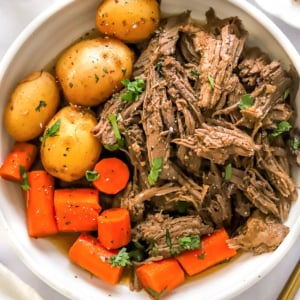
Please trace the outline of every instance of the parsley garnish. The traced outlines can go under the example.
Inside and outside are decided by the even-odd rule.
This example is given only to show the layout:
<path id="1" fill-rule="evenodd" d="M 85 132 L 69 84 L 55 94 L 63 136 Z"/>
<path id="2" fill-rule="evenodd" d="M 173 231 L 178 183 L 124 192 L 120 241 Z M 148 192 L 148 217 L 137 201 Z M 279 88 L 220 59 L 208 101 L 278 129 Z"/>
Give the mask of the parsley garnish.
<path id="1" fill-rule="evenodd" d="M 253 106 L 254 100 L 254 98 L 249 94 L 246 94 L 242 95 L 241 99 L 238 105 L 238 107 L 242 110 Z"/>
<path id="2" fill-rule="evenodd" d="M 193 67 L 193 68 L 190 69 L 191 74 L 196 77 L 199 77 L 200 76 L 200 72 Z"/>
<path id="3" fill-rule="evenodd" d="M 154 185 L 158 179 L 159 176 L 162 170 L 162 167 L 163 161 L 162 157 L 157 157 L 152 160 L 152 167 L 149 174 L 148 175 L 148 181 L 150 185 Z"/>
<path id="4" fill-rule="evenodd" d="M 160 292 L 158 292 L 154 290 L 149 287 L 146 288 L 146 289 L 148 293 L 156 299 L 160 299 L 167 291 L 167 287 L 166 287 Z"/>
<path id="5" fill-rule="evenodd" d="M 288 132 L 292 127 L 290 123 L 286 121 L 281 121 L 277 126 L 277 127 L 271 134 L 272 137 L 276 137 L 285 132 Z"/>
<path id="6" fill-rule="evenodd" d="M 231 180 L 232 176 L 232 167 L 231 163 L 230 163 L 226 165 L 225 170 L 224 179 L 228 181 Z"/>
<path id="7" fill-rule="evenodd" d="M 46 140 L 47 138 L 55 136 L 58 131 L 59 131 L 60 127 L 60 122 L 61 122 L 59 118 L 52 126 L 48 128 L 44 136 L 41 137 L 40 140 L 42 142 Z"/>
<path id="8" fill-rule="evenodd" d="M 190 202 L 182 201 L 177 201 L 174 206 L 174 208 L 176 211 L 177 212 L 180 214 L 184 214 L 186 213 L 188 209 L 190 204 L 188 203 Z"/>
<path id="9" fill-rule="evenodd" d="M 103 69 L 102 69 L 104 73 L 108 73 L 108 71 L 107 67 L 103 67 Z"/>
<path id="10" fill-rule="evenodd" d="M 72 82 L 69 82 L 69 87 L 72 88 L 74 86 Z"/>
<path id="11" fill-rule="evenodd" d="M 145 87 L 145 82 L 143 79 L 139 78 L 138 77 L 135 81 L 131 81 L 127 79 L 123 80 L 122 79 L 122 84 L 127 88 L 127 92 L 122 93 L 121 98 L 126 101 L 137 101 L 140 94 L 144 91 Z"/>
<path id="12" fill-rule="evenodd" d="M 121 70 L 124 77 L 126 75 L 127 69 L 126 68 L 122 68 Z"/>
<path id="13" fill-rule="evenodd" d="M 114 267 L 124 267 L 131 264 L 130 258 L 126 248 L 124 246 L 118 253 L 117 255 L 113 256 L 111 256 L 108 260 L 109 263 Z"/>
<path id="14" fill-rule="evenodd" d="M 300 140 L 296 137 L 294 137 L 294 138 L 290 140 L 290 145 L 293 150 L 298 150 L 300 145 Z"/>
<path id="15" fill-rule="evenodd" d="M 288 87 L 284 92 L 283 97 L 283 98 L 285 101 L 288 97 L 290 93 L 290 91 Z"/>
<path id="16" fill-rule="evenodd" d="M 155 66 L 155 70 L 159 73 L 161 74 L 162 65 L 162 61 L 158 60 Z"/>
<path id="17" fill-rule="evenodd" d="M 38 105 L 36 106 L 35 111 L 40 112 L 40 110 L 42 107 L 46 107 L 47 105 L 47 104 L 44 100 L 40 100 Z"/>
<path id="18" fill-rule="evenodd" d="M 99 77 L 96 73 L 95 76 L 95 80 L 97 84 L 99 80 Z"/>
<path id="19" fill-rule="evenodd" d="M 166 243 L 169 248 L 172 248 L 172 243 L 170 234 L 169 229 L 166 229 L 166 235 L 165 233 Z"/>
<path id="20" fill-rule="evenodd" d="M 120 149 L 124 144 L 124 140 L 120 133 L 117 122 L 117 116 L 114 114 L 110 114 L 108 118 L 111 123 L 113 131 L 117 141 L 115 144 L 111 145 L 104 145 L 105 148 L 110 151 L 114 151 Z"/>
<path id="21" fill-rule="evenodd" d="M 192 236 L 188 236 L 179 238 L 179 245 L 185 250 L 190 250 L 199 249 L 201 245 L 200 244 L 200 239 L 199 235 L 190 235 Z"/>
<path id="22" fill-rule="evenodd" d="M 208 75 L 207 78 L 209 83 L 211 87 L 211 89 L 214 89 L 215 87 L 215 83 L 213 78 L 211 77 L 213 76 Z"/>
<path id="23" fill-rule="evenodd" d="M 22 179 L 22 183 L 21 186 L 22 190 L 26 191 L 30 189 L 30 186 L 29 185 L 27 173 L 24 167 L 25 166 L 20 165 L 19 170 L 20 168 L 20 174 Z"/>
<path id="24" fill-rule="evenodd" d="M 97 171 L 93 170 L 87 170 L 85 173 L 85 177 L 88 182 L 91 182 L 97 180 L 100 176 L 100 175 Z"/>
<path id="25" fill-rule="evenodd" d="M 203 251 L 202 253 L 198 255 L 198 258 L 202 260 L 205 258 L 205 254 Z"/>

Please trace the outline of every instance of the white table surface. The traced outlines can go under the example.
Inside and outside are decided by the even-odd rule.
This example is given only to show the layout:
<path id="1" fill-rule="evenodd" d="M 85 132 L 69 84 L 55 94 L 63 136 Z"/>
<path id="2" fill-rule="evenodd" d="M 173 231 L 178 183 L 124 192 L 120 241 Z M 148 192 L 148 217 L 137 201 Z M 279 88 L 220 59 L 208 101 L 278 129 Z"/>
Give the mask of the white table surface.
<path id="1" fill-rule="evenodd" d="M 60 0 L 0 0 L 0 60 L 13 41 L 27 23 L 31 21 L 35 16 L 54 2 Z M 276 299 L 286 281 L 300 257 L 300 237 L 284 259 L 267 275 L 256 284 L 245 292 L 233 300 L 272 300 Z M 12 248 L 5 238 L 6 238 L 0 229 L 0 261 L 27 283 L 31 286 L 46 300 L 67 300 L 66 298 L 48 286 L 33 274 L 20 260 L 15 254 Z M 275 17 L 268 15 L 286 34 L 294 44 L 300 53 L 300 30 L 289 26 Z M 300 291 L 298 291 L 295 300 L 300 300 Z M 248 1 L 255 5 L 253 0 Z"/>

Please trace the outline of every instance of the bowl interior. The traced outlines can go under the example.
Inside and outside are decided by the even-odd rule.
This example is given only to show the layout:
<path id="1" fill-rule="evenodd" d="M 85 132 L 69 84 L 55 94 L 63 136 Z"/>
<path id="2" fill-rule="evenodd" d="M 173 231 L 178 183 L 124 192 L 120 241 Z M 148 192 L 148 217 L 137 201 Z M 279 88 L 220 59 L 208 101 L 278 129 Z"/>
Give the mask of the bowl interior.
<path id="1" fill-rule="evenodd" d="M 29 239 L 27 233 L 24 211 L 24 203 L 18 186 L 0 179 L 0 222 L 3 226 L 18 254 L 26 265 L 37 275 L 51 286 L 69 298 L 76 299 L 110 299 L 114 297 L 118 299 L 149 299 L 145 292 L 133 293 L 129 291 L 128 285 L 124 282 L 114 287 L 109 286 L 69 262 L 65 251 L 55 243 L 48 239 Z M 40 16 L 23 31 L 5 56 L 0 67 L 0 111 L 2 116 L 6 101 L 17 82 L 30 72 L 41 69 L 55 58 L 58 54 L 75 40 L 94 27 L 94 19 L 99 0 L 73 1 L 69 0 L 57 3 Z M 189 281 L 168 295 L 167 298 L 178 299 L 226 299 L 237 295 L 252 285 L 273 268 L 288 251 L 299 234 L 300 222 L 300 204 L 298 200 L 293 206 L 289 217 L 286 223 L 291 229 L 289 235 L 275 252 L 254 257 L 249 254 L 241 255 L 225 266 L 214 268 Z M 250 32 L 248 44 L 260 46 L 262 50 L 279 59 L 287 66 L 293 63 L 299 74 L 300 68 L 298 54 L 291 44 L 279 30 L 263 15 L 249 4 L 233 0 L 229 1 L 219 0 L 204 1 L 194 0 L 186 1 L 162 0 L 162 10 L 169 14 L 178 13 L 188 9 L 192 11 L 192 18 L 203 20 L 208 7 L 213 7 L 219 17 L 225 17 L 237 15 L 241 18 L 245 27 Z M 6 134 L 2 121 L 0 127 L 0 161 L 2 162 L 12 146 L 13 140 Z M 293 170 L 294 180 L 299 186 L 300 180 L 300 170 Z"/>

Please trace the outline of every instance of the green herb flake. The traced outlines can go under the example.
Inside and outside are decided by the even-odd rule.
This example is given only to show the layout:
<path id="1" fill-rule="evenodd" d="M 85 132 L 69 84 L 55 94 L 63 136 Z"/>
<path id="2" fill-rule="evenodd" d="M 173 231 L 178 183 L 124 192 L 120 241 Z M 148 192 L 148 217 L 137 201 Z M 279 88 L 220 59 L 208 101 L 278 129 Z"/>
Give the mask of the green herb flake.
<path id="1" fill-rule="evenodd" d="M 156 299 L 160 299 L 167 291 L 167 287 L 166 287 L 160 292 L 158 292 L 154 290 L 149 287 L 146 288 L 146 289 L 148 293 Z"/>
<path id="2" fill-rule="evenodd" d="M 285 90 L 283 95 L 283 99 L 286 100 L 290 94 L 290 89 L 288 88 L 286 89 Z"/>
<path id="3" fill-rule="evenodd" d="M 300 140 L 296 137 L 294 137 L 294 138 L 290 140 L 290 145 L 293 150 L 298 150 L 300 145 Z"/>
<path id="4" fill-rule="evenodd" d="M 88 182 L 92 182 L 96 180 L 100 177 L 100 175 L 97 171 L 93 170 L 87 170 L 85 173 L 85 177 Z"/>
<path id="5" fill-rule="evenodd" d="M 127 89 L 127 91 L 121 94 L 121 96 L 122 100 L 127 101 L 137 101 L 139 97 L 139 96 L 144 90 L 146 85 L 144 80 L 140 78 L 135 79 L 137 80 L 131 81 L 127 79 L 123 80 L 122 79 L 122 83 Z"/>
<path id="6" fill-rule="evenodd" d="M 47 105 L 47 104 L 44 100 L 40 100 L 38 105 L 36 106 L 35 111 L 40 112 L 40 110 L 42 107 L 46 107 Z"/>
<path id="7" fill-rule="evenodd" d="M 102 69 L 104 73 L 108 73 L 108 71 L 107 67 L 103 67 L 103 69 Z"/>
<path id="8" fill-rule="evenodd" d="M 94 74 L 96 83 L 98 83 L 99 79 L 99 76 L 96 74 Z"/>
<path id="9" fill-rule="evenodd" d="M 155 66 L 155 70 L 159 73 L 161 73 L 162 65 L 162 61 L 160 60 L 158 60 Z"/>
<path id="10" fill-rule="evenodd" d="M 187 213 L 187 211 L 189 207 L 189 203 L 185 201 L 177 201 L 174 206 L 175 211 L 179 213 L 179 214 L 183 214 Z"/>
<path id="11" fill-rule="evenodd" d="M 190 235 L 192 236 L 188 236 L 179 238 L 179 245 L 185 250 L 190 250 L 199 249 L 201 246 L 200 242 L 200 238 L 199 235 Z"/>
<path id="12" fill-rule="evenodd" d="M 292 127 L 290 123 L 286 121 L 281 121 L 277 126 L 277 127 L 271 134 L 272 137 L 276 137 L 285 132 L 288 132 Z"/>
<path id="13" fill-rule="evenodd" d="M 171 249 L 172 247 L 172 243 L 170 234 L 169 229 L 166 229 L 165 238 L 166 238 L 166 242 L 167 246 Z"/>
<path id="14" fill-rule="evenodd" d="M 59 118 L 52 126 L 48 128 L 45 134 L 40 139 L 41 142 L 44 142 L 47 138 L 51 137 L 56 136 L 56 135 L 60 128 L 60 124 L 61 122 Z"/>
<path id="15" fill-rule="evenodd" d="M 131 263 L 129 255 L 126 248 L 124 246 L 118 253 L 117 255 L 113 256 L 111 256 L 108 260 L 109 263 L 114 267 L 124 267 L 130 265 L 131 265 Z"/>
<path id="16" fill-rule="evenodd" d="M 20 174 L 22 179 L 22 183 L 21 186 L 22 190 L 26 191 L 30 189 L 30 186 L 29 185 L 27 173 L 24 167 L 25 166 L 20 165 L 19 170 L 20 168 Z"/>
<path id="17" fill-rule="evenodd" d="M 212 89 L 216 88 L 215 87 L 215 83 L 213 78 L 211 77 L 213 76 L 208 75 L 207 78 L 211 88 Z"/>
<path id="18" fill-rule="evenodd" d="M 127 69 L 126 68 L 122 68 L 121 70 L 124 77 L 126 75 Z"/>
<path id="19" fill-rule="evenodd" d="M 202 253 L 198 255 L 198 258 L 202 260 L 204 260 L 205 256 L 205 252 L 202 252 Z"/>
<path id="20" fill-rule="evenodd" d="M 193 67 L 193 68 L 190 69 L 191 74 L 196 77 L 199 77 L 200 76 L 200 72 Z"/>
<path id="21" fill-rule="evenodd" d="M 149 174 L 148 175 L 148 181 L 150 185 L 155 185 L 155 184 L 157 181 L 162 170 L 163 160 L 163 158 L 161 157 L 157 157 L 152 160 L 152 167 Z"/>
<path id="22" fill-rule="evenodd" d="M 114 114 L 110 114 L 108 118 L 112 126 L 113 131 L 117 141 L 115 144 L 111 145 L 104 145 L 105 148 L 110 151 L 115 151 L 121 148 L 124 144 L 124 140 L 120 133 L 118 126 L 117 120 L 117 116 Z"/>
<path id="23" fill-rule="evenodd" d="M 241 99 L 238 105 L 238 107 L 242 110 L 253 106 L 254 100 L 254 98 L 249 94 L 246 94 L 242 95 Z"/>
<path id="24" fill-rule="evenodd" d="M 232 177 L 232 167 L 231 163 L 230 163 L 226 165 L 225 170 L 224 179 L 228 181 L 230 181 Z"/>
<path id="25" fill-rule="evenodd" d="M 68 86 L 69 84 L 69 88 L 73 88 L 74 84 L 71 82 L 69 82 Z"/>

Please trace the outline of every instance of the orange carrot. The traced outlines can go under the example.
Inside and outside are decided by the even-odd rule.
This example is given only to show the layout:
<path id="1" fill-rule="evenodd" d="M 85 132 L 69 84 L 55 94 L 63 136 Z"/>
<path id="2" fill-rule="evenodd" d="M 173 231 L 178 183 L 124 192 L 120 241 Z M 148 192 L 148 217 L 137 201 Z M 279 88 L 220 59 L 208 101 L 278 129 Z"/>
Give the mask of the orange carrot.
<path id="1" fill-rule="evenodd" d="M 121 277 L 124 267 L 119 267 L 113 266 L 109 261 L 110 258 L 117 255 L 118 251 L 116 250 L 108 250 L 99 243 L 97 239 L 83 232 L 77 239 L 70 249 L 69 252 L 69 258 L 74 262 L 83 268 L 87 270 L 99 278 L 108 283 L 112 285 L 118 283 Z"/>
<path id="2" fill-rule="evenodd" d="M 130 173 L 127 165 L 121 160 L 117 158 L 111 157 L 113 158 L 105 158 L 101 160 L 95 165 L 94 170 L 99 174 L 99 178 L 93 181 L 93 185 L 100 191 L 107 194 L 116 194 L 125 188 L 128 182 Z"/>
<path id="3" fill-rule="evenodd" d="M 29 187 L 24 193 L 26 201 L 26 211 L 27 223 L 28 235 L 31 237 L 41 237 L 54 234 L 58 232 L 57 226 L 54 213 L 54 178 L 45 171 L 43 170 L 36 170 L 27 173 L 27 176 Z"/>
<path id="4" fill-rule="evenodd" d="M 33 144 L 25 142 L 16 142 L 13 147 L 13 148 L 7 156 L 4 161 L 0 169 L 0 176 L 4 179 L 14 181 L 21 181 L 22 179 L 20 169 L 21 165 L 25 171 L 28 171 L 35 159 L 37 154 L 37 146 Z"/>
<path id="5" fill-rule="evenodd" d="M 144 264 L 137 268 L 136 272 L 142 286 L 154 299 L 158 299 L 162 297 L 165 293 L 170 291 L 180 284 L 184 282 L 184 272 L 181 268 L 178 262 L 173 258 L 168 258 L 160 261 L 152 262 L 148 264 Z"/>
<path id="6" fill-rule="evenodd" d="M 97 217 L 101 210 L 101 207 L 99 203 L 99 193 L 96 189 L 88 188 L 67 188 L 65 189 L 58 189 L 54 191 L 54 204 L 58 229 L 59 231 L 64 232 L 72 232 L 95 231 L 97 230 Z"/>
<path id="7" fill-rule="evenodd" d="M 222 228 L 217 230 L 213 233 L 202 238 L 201 245 L 201 249 L 192 250 L 181 253 L 176 257 L 179 262 L 187 274 L 191 276 L 200 272 L 214 265 L 232 257 L 237 254 L 236 250 L 229 248 L 226 241 L 230 238 L 229 237 L 225 229 Z"/>
<path id="8" fill-rule="evenodd" d="M 130 242 L 131 238 L 131 228 L 129 211 L 125 208 L 112 208 L 103 211 L 98 218 L 98 238 L 102 245 L 108 249 L 115 249 L 120 248 L 126 245 Z"/>

